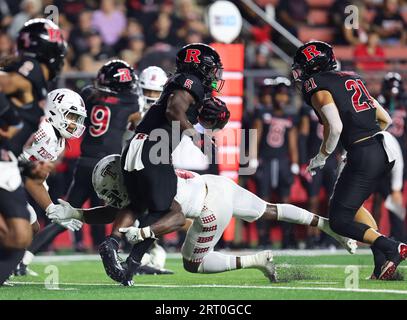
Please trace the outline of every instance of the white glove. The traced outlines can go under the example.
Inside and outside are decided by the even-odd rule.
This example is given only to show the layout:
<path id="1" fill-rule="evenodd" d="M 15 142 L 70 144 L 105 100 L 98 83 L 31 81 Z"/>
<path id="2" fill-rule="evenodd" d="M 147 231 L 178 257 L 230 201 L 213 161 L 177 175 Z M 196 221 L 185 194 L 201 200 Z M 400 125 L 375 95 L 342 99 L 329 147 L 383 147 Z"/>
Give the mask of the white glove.
<path id="1" fill-rule="evenodd" d="M 328 156 L 323 155 L 322 153 L 318 153 L 315 157 L 311 159 L 309 164 L 307 168 L 307 171 L 312 175 L 310 176 L 314 176 L 316 173 L 315 169 L 320 168 L 318 169 L 322 169 L 324 166 L 328 157 Z"/>
<path id="2" fill-rule="evenodd" d="M 300 172 L 300 168 L 298 164 L 296 163 L 292 163 L 291 166 L 291 171 L 294 175 L 298 175 Z"/>
<path id="3" fill-rule="evenodd" d="M 49 218 L 53 220 L 62 220 L 73 219 L 82 220 L 83 218 L 82 210 L 73 208 L 69 203 L 61 199 L 58 199 L 59 205 L 51 204 L 45 210 L 48 217 Z"/>
<path id="4" fill-rule="evenodd" d="M 52 222 L 56 223 L 67 229 L 71 231 L 78 231 L 82 228 L 83 224 L 81 221 L 74 219 L 53 219 Z"/>
<path id="5" fill-rule="evenodd" d="M 257 158 L 253 158 L 249 160 L 249 168 L 256 170 L 258 168 L 259 164 L 259 162 Z"/>
<path id="6" fill-rule="evenodd" d="M 119 228 L 119 232 L 125 233 L 125 236 L 128 242 L 133 245 L 143 241 L 148 238 L 155 238 L 154 234 L 149 226 L 143 228 L 131 227 L 123 228 Z"/>

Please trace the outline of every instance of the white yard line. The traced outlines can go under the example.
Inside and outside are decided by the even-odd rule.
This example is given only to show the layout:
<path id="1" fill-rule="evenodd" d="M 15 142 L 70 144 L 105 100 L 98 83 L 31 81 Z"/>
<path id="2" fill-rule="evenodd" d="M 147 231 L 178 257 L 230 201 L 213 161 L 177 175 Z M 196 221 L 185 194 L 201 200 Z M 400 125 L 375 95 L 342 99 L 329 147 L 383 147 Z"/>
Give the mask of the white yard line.
<path id="1" fill-rule="evenodd" d="M 349 289 L 345 288 L 323 287 L 302 287 L 280 286 L 258 286 L 226 285 L 167 285 L 145 284 L 135 284 L 134 287 L 141 287 L 164 288 L 215 288 L 238 289 L 258 289 L 281 290 L 286 290 L 309 291 L 321 291 L 344 292 L 367 293 L 389 293 L 394 294 L 407 295 L 407 290 L 398 290 L 376 289 Z M 117 287 L 121 285 L 116 284 L 112 284 L 106 283 L 107 284 L 95 283 L 60 283 L 60 285 L 75 286 L 115 286 Z M 10 282 L 11 284 L 20 285 L 45 285 L 41 282 Z"/>

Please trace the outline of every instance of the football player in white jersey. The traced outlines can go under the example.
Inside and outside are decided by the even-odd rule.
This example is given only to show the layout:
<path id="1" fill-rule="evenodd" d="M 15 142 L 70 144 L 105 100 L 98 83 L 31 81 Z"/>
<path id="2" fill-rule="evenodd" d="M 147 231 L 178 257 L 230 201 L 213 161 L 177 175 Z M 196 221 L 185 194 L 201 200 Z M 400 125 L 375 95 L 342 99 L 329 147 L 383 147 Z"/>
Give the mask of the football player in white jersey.
<path id="1" fill-rule="evenodd" d="M 72 90 L 63 88 L 54 90 L 49 93 L 47 97 L 45 109 L 45 116 L 40 124 L 38 129 L 28 141 L 21 154 L 18 160 L 25 161 L 46 161 L 55 162 L 65 149 L 66 140 L 72 138 L 79 138 L 85 130 L 84 121 L 86 117 L 86 110 L 81 96 Z M 58 210 L 63 210 L 62 206 L 54 204 L 50 198 L 45 180 L 26 178 L 25 183 L 26 189 L 34 200 L 48 215 Z M 23 275 L 26 271 L 26 266 L 31 262 L 33 255 L 27 250 L 21 263 L 16 270 L 16 275 Z M 66 228 L 73 231 L 79 230 L 83 225 L 80 221 L 73 219 L 70 219 L 58 222 Z M 29 210 L 31 215 L 30 220 L 34 234 L 39 231 L 39 226 L 36 214 L 31 205 L 27 204 Z"/>
<path id="2" fill-rule="evenodd" d="M 244 268 L 258 268 L 273 282 L 276 276 L 272 252 L 268 250 L 251 255 L 241 256 L 228 255 L 214 251 L 214 247 L 219 240 L 232 217 L 238 218 L 248 222 L 253 222 L 261 218 L 275 220 L 316 227 L 338 240 L 350 253 L 354 253 L 356 249 L 356 242 L 348 238 L 339 236 L 330 230 L 328 219 L 313 214 L 304 209 L 288 204 L 271 204 L 264 201 L 252 193 L 242 188 L 231 180 L 225 177 L 213 175 L 200 175 L 186 170 L 177 170 L 178 179 L 176 201 L 181 204 L 183 215 L 173 216 L 167 215 L 154 224 L 141 228 L 130 226 L 119 230 L 125 234 L 128 241 L 134 244 L 149 238 L 155 238 L 177 230 L 184 226 L 187 218 L 193 221 L 182 248 L 184 267 L 187 271 L 197 273 L 214 273 Z M 65 209 L 49 215 L 55 221 L 74 218 L 89 223 L 110 223 L 117 213 L 131 210 L 131 204 L 122 181 L 119 155 L 111 155 L 102 159 L 97 165 L 93 173 L 93 183 L 98 196 L 105 200 L 108 206 L 84 210 L 72 208 L 68 203 L 58 200 Z M 118 269 L 125 271 L 118 260 Z M 121 282 L 126 285 L 132 284 Z"/>
<path id="3" fill-rule="evenodd" d="M 135 128 L 142 119 L 146 113 L 150 108 L 159 98 L 163 90 L 163 88 L 168 78 L 164 70 L 159 67 L 155 66 L 151 66 L 146 68 L 140 73 L 139 80 L 139 87 L 140 91 L 139 96 L 139 101 L 140 111 L 135 113 L 130 116 L 126 131 L 123 136 L 123 144 L 132 138 L 134 134 Z"/>

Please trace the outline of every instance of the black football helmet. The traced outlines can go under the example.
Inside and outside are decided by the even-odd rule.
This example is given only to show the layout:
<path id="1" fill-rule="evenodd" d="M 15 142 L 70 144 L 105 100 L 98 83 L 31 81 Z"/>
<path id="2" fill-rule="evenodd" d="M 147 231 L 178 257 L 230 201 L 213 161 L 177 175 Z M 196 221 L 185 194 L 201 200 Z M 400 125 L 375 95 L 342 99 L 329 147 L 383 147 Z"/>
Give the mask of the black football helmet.
<path id="1" fill-rule="evenodd" d="M 400 74 L 396 72 L 388 72 L 385 76 L 382 82 L 381 93 L 383 95 L 387 97 L 394 97 L 398 98 L 402 95 L 404 91 L 402 78 Z"/>
<path id="2" fill-rule="evenodd" d="M 294 61 L 292 67 L 292 71 L 293 77 L 295 81 L 302 81 L 306 79 L 312 75 L 324 71 L 335 70 L 337 63 L 332 47 L 328 44 L 324 42 L 320 41 L 310 41 L 298 48 L 294 57 Z"/>
<path id="3" fill-rule="evenodd" d="M 224 82 L 222 78 L 223 68 L 220 56 L 215 49 L 205 44 L 199 43 L 193 43 L 185 46 L 178 51 L 176 58 L 176 72 L 179 73 L 184 72 L 193 74 L 200 78 L 205 86 L 211 90 L 214 90 L 220 92 L 223 86 Z"/>
<path id="4" fill-rule="evenodd" d="M 50 73 L 50 80 L 56 77 L 62 69 L 64 64 L 64 60 L 67 50 L 67 45 L 58 26 L 49 19 L 37 18 L 27 21 L 19 32 L 17 40 L 17 46 L 19 55 L 33 58 L 40 62 L 45 64 L 48 68 Z"/>
<path id="5" fill-rule="evenodd" d="M 117 94 L 122 93 L 133 94 L 138 93 L 138 78 L 133 68 L 126 62 L 122 60 L 111 60 L 102 66 L 98 72 L 97 77 L 95 82 L 95 86 L 98 90 L 110 93 Z"/>

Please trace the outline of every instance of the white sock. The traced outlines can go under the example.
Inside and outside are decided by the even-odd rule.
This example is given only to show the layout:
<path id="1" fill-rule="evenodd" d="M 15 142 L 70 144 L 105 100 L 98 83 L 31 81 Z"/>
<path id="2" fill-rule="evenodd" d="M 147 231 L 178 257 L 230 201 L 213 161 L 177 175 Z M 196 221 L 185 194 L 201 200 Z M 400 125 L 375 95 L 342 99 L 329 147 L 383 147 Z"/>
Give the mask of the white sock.
<path id="1" fill-rule="evenodd" d="M 290 204 L 276 204 L 277 210 L 277 218 L 279 221 L 283 221 L 296 224 L 305 225 L 310 225 L 315 215 L 312 213 L 304 209 L 295 206 Z"/>
<path id="2" fill-rule="evenodd" d="M 24 256 L 22 260 L 23 264 L 28 266 L 28 265 L 32 264 L 31 263 L 34 258 L 34 254 L 27 250 L 26 249 Z"/>
<path id="3" fill-rule="evenodd" d="M 257 255 L 245 255 L 240 257 L 241 259 L 241 263 L 242 269 L 249 268 L 254 268 L 259 266 L 259 261 L 258 263 Z"/>
<path id="4" fill-rule="evenodd" d="M 236 268 L 236 256 L 222 254 L 218 252 L 209 252 L 203 259 L 201 263 L 198 268 L 198 273 L 217 273 L 226 271 L 235 270 Z"/>

